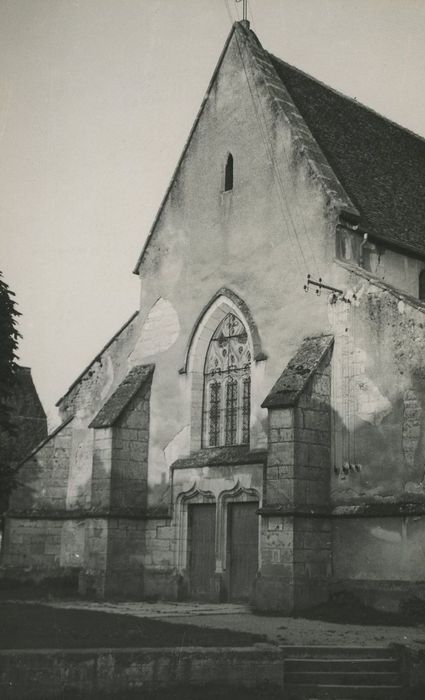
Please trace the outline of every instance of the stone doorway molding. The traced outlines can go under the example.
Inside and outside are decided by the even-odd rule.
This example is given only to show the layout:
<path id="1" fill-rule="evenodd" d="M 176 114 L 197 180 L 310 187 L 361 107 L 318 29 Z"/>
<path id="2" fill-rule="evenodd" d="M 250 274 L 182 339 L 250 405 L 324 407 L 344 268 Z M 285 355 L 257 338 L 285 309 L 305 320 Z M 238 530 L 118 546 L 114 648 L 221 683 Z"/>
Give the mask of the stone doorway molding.
<path id="1" fill-rule="evenodd" d="M 187 570 L 188 562 L 188 506 L 195 504 L 213 504 L 216 500 L 214 494 L 210 491 L 202 490 L 197 488 L 196 481 L 188 491 L 181 493 L 177 496 L 175 506 L 175 516 L 176 550 L 176 559 L 175 563 L 178 573 L 182 574 Z"/>
<path id="2" fill-rule="evenodd" d="M 216 551 L 217 557 L 216 572 L 221 574 L 226 572 L 227 566 L 228 535 L 228 505 L 232 503 L 251 502 L 257 502 L 260 509 L 261 505 L 261 495 L 256 489 L 243 487 L 238 479 L 235 485 L 232 489 L 226 490 L 221 492 L 217 499 L 216 528 Z M 260 536 L 260 517 L 258 523 L 258 539 Z"/>

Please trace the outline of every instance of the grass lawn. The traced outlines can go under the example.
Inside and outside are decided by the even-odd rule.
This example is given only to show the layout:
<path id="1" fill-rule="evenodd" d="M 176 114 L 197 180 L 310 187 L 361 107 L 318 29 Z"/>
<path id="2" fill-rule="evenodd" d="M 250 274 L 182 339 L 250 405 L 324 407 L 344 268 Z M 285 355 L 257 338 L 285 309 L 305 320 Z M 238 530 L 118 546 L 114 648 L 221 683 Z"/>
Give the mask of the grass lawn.
<path id="1" fill-rule="evenodd" d="M 0 649 L 17 649 L 117 647 L 210 646 L 246 646 L 265 641 L 265 636 L 226 630 L 202 628 L 183 624 L 172 624 L 157 620 L 93 611 L 52 608 L 41 603 L 0 602 Z"/>
<path id="2" fill-rule="evenodd" d="M 374 609 L 363 604 L 355 595 L 347 592 L 334 596 L 329 601 L 295 615 L 307 619 L 349 625 L 384 626 L 417 626 L 425 623 L 425 601 L 413 598 L 402 603 L 399 612 L 389 612 Z"/>

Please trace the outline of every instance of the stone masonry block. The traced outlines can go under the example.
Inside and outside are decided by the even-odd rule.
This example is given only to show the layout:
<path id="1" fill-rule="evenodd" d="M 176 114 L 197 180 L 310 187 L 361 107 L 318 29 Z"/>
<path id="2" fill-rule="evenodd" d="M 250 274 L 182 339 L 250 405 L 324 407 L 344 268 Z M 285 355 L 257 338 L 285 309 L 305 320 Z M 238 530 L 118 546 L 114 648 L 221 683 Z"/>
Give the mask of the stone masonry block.
<path id="1" fill-rule="evenodd" d="M 173 528 L 169 526 L 158 526 L 156 530 L 157 537 L 160 539 L 172 539 L 174 536 L 174 528 Z"/>
<path id="2" fill-rule="evenodd" d="M 291 428 L 271 428 L 269 431 L 269 439 L 270 443 L 286 442 L 290 442 L 294 440 L 294 430 Z"/>
<path id="3" fill-rule="evenodd" d="M 314 445 L 309 447 L 308 452 L 308 464 L 312 466 L 323 467 L 330 471 L 331 454 L 330 456 L 330 445 Z"/>
<path id="4" fill-rule="evenodd" d="M 296 434 L 296 441 L 303 442 L 311 444 L 329 444 L 329 440 L 330 438 L 328 430 L 304 429 L 299 429 Z"/>
<path id="5" fill-rule="evenodd" d="M 328 484 L 320 481 L 307 481 L 306 484 L 306 490 L 305 503 L 308 505 L 327 505 L 329 498 L 329 489 Z"/>
<path id="6" fill-rule="evenodd" d="M 294 447 L 293 443 L 282 442 L 284 443 L 273 443 L 269 446 L 268 457 L 268 465 L 271 466 L 286 465 L 290 465 L 294 464 Z"/>
<path id="7" fill-rule="evenodd" d="M 330 429 L 330 423 L 329 412 L 325 412 L 316 410 L 303 410 L 303 424 L 304 428 L 322 431 L 326 431 Z"/>
<path id="8" fill-rule="evenodd" d="M 297 482 L 293 479 L 285 479 L 284 481 L 280 480 L 267 480 L 266 493 L 266 501 L 268 504 L 277 503 L 293 503 L 294 498 L 295 486 Z"/>
<path id="9" fill-rule="evenodd" d="M 291 428 L 294 424 L 294 418 L 292 409 L 288 408 L 289 409 L 269 409 L 269 428 L 272 429 Z"/>

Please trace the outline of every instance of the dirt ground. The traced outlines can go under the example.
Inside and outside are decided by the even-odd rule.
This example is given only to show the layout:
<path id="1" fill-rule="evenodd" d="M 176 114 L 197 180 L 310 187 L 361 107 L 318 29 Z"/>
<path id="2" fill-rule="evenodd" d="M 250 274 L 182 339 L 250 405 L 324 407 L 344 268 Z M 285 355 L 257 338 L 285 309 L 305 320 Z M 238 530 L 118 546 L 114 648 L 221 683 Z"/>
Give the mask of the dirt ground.
<path id="1" fill-rule="evenodd" d="M 137 619 L 144 618 L 149 622 L 156 620 L 176 626 L 182 625 L 195 627 L 193 631 L 186 630 L 185 638 L 201 645 L 202 641 L 194 641 L 210 638 L 209 644 L 234 644 L 238 633 L 259 635 L 271 642 L 285 645 L 384 646 L 394 643 L 420 648 L 425 647 L 425 612 L 416 608 L 397 616 L 364 608 L 354 599 L 344 599 L 308 612 L 302 617 L 269 616 L 253 614 L 247 605 L 186 602 L 97 602 L 68 597 L 64 599 L 47 594 L 40 597 L 39 592 L 25 588 L 12 590 L 0 590 L 0 606 L 13 599 L 23 607 L 30 601 L 41 603 L 53 609 L 50 618 L 54 636 L 65 621 L 64 615 L 67 610 L 95 613 L 100 613 L 98 629 L 104 631 L 99 636 L 104 645 L 113 643 L 122 646 L 113 635 L 118 626 L 111 619 L 120 617 L 120 630 L 126 630 L 122 638 L 132 647 L 135 639 L 152 639 L 152 635 L 144 636 L 137 624 Z M 27 640 L 40 633 L 36 626 L 25 635 L 25 619 L 14 625 Z M 13 619 L 1 614 L 0 621 L 1 638 L 6 625 L 13 626 Z M 170 645 L 181 637 L 182 630 L 176 628 L 173 634 L 164 633 Z M 14 615 L 26 615 L 16 609 Z M 80 637 L 84 638 L 83 628 Z"/>
<path id="2" fill-rule="evenodd" d="M 354 611 L 351 616 L 352 622 L 335 621 L 333 611 L 329 613 L 330 620 L 301 617 L 267 616 L 253 614 L 248 606 L 227 604 L 222 605 L 216 604 L 159 602 L 154 603 L 138 602 L 114 603 L 109 601 L 104 603 L 74 600 L 74 601 L 50 601 L 49 605 L 59 608 L 83 609 L 113 614 L 123 614 L 135 618 L 140 617 L 159 620 L 176 625 L 184 624 L 206 629 L 212 634 L 212 629 L 261 635 L 271 642 L 286 645 L 375 646 L 386 646 L 393 643 L 407 645 L 419 648 L 425 648 L 425 623 L 404 624 L 402 619 L 379 614 L 375 618 L 372 612 L 366 623 L 364 610 L 360 616 L 361 622 L 354 622 L 358 614 Z M 318 610 L 323 618 L 326 612 Z M 349 614 L 343 611 L 347 618 Z"/>

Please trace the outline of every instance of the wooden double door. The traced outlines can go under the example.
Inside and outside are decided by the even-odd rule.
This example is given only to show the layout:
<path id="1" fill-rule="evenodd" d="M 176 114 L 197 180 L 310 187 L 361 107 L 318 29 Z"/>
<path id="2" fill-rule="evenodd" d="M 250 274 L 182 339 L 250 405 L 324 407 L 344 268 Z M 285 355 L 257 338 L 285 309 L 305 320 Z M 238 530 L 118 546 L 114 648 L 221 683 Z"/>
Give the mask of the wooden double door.
<path id="1" fill-rule="evenodd" d="M 232 601 L 247 601 L 250 596 L 252 584 L 258 568 L 258 502 L 228 503 L 227 510 L 227 547 L 225 568 L 228 593 L 228 599 Z M 188 556 L 190 596 L 196 600 L 212 600 L 216 599 L 215 586 L 216 556 L 216 504 L 197 504 L 188 506 Z"/>

